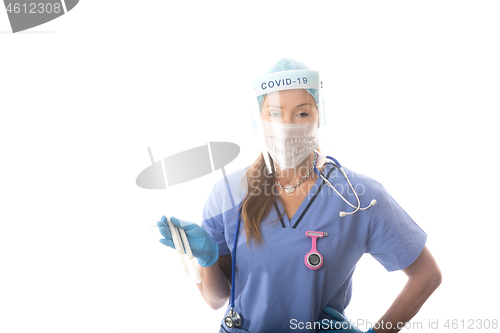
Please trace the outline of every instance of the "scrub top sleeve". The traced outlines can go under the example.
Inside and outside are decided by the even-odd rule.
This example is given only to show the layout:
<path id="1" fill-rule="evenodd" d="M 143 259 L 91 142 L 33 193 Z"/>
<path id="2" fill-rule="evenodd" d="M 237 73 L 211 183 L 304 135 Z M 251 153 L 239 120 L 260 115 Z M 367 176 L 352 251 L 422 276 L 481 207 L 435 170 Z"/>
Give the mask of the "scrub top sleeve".
<path id="1" fill-rule="evenodd" d="M 219 200 L 219 197 L 217 191 L 217 183 L 211 192 L 203 210 L 201 227 L 205 230 L 219 247 L 219 256 L 224 255 L 230 254 L 230 251 L 227 245 L 225 235 L 222 210 L 222 204 Z"/>
<path id="2" fill-rule="evenodd" d="M 387 271 L 392 271 L 404 269 L 414 262 L 421 252 L 426 242 L 427 235 L 411 218 L 389 194 L 381 184 L 379 184 L 379 193 L 377 199 L 377 204 L 373 207 L 374 211 L 370 224 L 366 246 L 366 253 L 370 253 L 373 257 L 383 265 Z"/>

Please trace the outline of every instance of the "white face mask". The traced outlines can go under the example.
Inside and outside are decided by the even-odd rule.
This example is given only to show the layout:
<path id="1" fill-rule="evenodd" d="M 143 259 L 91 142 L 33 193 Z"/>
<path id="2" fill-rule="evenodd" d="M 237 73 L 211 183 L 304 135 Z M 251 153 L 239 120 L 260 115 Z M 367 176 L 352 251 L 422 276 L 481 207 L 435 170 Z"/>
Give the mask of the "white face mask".
<path id="1" fill-rule="evenodd" d="M 264 136 L 267 150 L 271 156 L 275 163 L 279 165 L 281 169 L 288 169 L 297 167 L 304 159 L 312 153 L 312 151 L 318 148 L 317 132 L 318 122 L 311 123 L 295 124 L 285 124 L 277 122 L 271 122 L 262 120 Z"/>

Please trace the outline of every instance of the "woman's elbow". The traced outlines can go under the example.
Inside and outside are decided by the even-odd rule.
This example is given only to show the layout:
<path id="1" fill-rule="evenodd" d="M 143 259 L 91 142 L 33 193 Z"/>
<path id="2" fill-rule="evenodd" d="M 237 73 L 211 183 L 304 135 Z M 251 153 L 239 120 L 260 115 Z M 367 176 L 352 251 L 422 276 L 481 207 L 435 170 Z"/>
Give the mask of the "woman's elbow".
<path id="1" fill-rule="evenodd" d="M 211 299 L 213 300 L 205 300 L 206 302 L 212 310 L 218 310 L 227 304 L 229 298 L 225 298 L 227 299 L 221 299 L 217 300 Z"/>
<path id="2" fill-rule="evenodd" d="M 433 272 L 432 275 L 431 282 L 434 288 L 434 290 L 438 288 L 441 285 L 442 281 L 442 273 L 439 267 L 436 264 L 436 267 Z"/>
<path id="3" fill-rule="evenodd" d="M 422 284 L 426 285 L 427 293 L 431 294 L 441 285 L 442 281 L 442 275 L 441 271 L 437 265 L 433 267 L 428 267 L 428 269 L 415 277 L 420 280 Z"/>

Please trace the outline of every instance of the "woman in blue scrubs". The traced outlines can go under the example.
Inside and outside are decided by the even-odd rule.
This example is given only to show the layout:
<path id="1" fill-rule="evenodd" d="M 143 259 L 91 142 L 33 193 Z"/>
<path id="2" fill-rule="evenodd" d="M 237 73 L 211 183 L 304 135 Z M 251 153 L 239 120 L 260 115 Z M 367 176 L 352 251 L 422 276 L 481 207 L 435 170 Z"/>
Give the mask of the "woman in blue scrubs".
<path id="1" fill-rule="evenodd" d="M 318 332 L 337 328 L 336 332 L 364 332 L 349 324 L 343 315 L 350 301 L 352 290 L 351 280 L 356 264 L 364 253 L 369 253 L 389 271 L 401 270 L 409 277 L 406 285 L 391 306 L 369 332 L 396 332 L 415 315 L 441 281 L 441 272 L 426 245 L 426 235 L 380 184 L 370 178 L 343 168 L 359 198 L 361 207 L 367 207 L 375 198 L 376 206 L 350 214 L 354 210 L 347 202 L 356 205 L 357 199 L 343 174 L 336 165 L 327 162 L 318 147 L 317 130 L 324 122 L 321 106 L 320 83 L 317 72 L 311 71 L 301 63 L 285 57 L 255 84 L 259 102 L 262 137 L 265 148 L 253 165 L 228 175 L 228 184 L 223 179 L 215 185 L 204 208 L 202 226 L 173 218 L 172 223 L 186 230 L 194 256 L 198 258 L 201 281 L 198 287 L 205 301 L 215 310 L 227 305 L 231 293 L 232 263 L 231 253 L 237 247 L 234 271 L 234 311 L 239 315 L 240 325 L 231 326 L 223 317 L 219 332 Z M 158 225 L 163 236 L 161 243 L 173 247 L 164 216 Z M 312 170 L 316 163 L 325 180 Z M 240 223 L 236 245 L 235 236 L 238 219 Z M 333 186 L 346 200 L 334 193 Z M 347 212 L 344 217 L 339 216 L 339 212 Z M 308 257 L 311 252 L 320 253 Z"/>

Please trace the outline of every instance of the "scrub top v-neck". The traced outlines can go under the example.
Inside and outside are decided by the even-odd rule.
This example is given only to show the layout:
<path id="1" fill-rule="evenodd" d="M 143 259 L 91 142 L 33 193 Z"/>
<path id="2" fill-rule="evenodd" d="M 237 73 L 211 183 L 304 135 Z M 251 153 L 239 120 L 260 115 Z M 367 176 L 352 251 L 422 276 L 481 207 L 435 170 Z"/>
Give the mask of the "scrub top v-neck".
<path id="1" fill-rule="evenodd" d="M 281 226 L 284 228 L 291 228 L 295 229 L 302 220 L 314 201 L 316 197 L 320 192 L 325 183 L 319 176 L 304 199 L 294 214 L 291 220 L 289 218 L 287 214 L 283 213 L 285 209 L 281 201 L 278 200 L 274 202 L 274 208 L 278 216 L 281 216 L 280 219 Z M 331 168 L 327 174 L 327 179 L 331 173 L 336 169 Z"/>
<path id="2" fill-rule="evenodd" d="M 244 323 L 240 329 L 228 329 L 222 321 L 220 331 L 225 332 L 287 332 L 302 328 L 301 332 L 316 332 L 318 327 L 313 324 L 331 318 L 322 311 L 327 305 L 343 313 L 350 301 L 352 290 L 352 276 L 357 263 L 364 253 L 369 253 L 389 271 L 404 269 L 416 259 L 425 245 L 426 235 L 394 200 L 381 185 L 368 177 L 354 173 L 344 167 L 359 196 L 362 206 L 367 206 L 372 199 L 377 199 L 377 205 L 366 211 L 340 218 L 339 211 L 351 211 L 349 207 L 320 177 L 289 221 L 286 214 L 279 218 L 284 209 L 279 200 L 260 225 L 263 244 L 257 246 L 252 239 L 249 243 L 241 225 L 238 239 L 235 276 L 235 311 L 241 315 Z M 237 211 L 248 190 L 244 180 L 246 169 L 241 169 L 227 176 L 235 204 L 234 208 L 228 194 L 224 180 L 219 181 L 214 187 L 204 208 L 202 226 L 218 245 L 220 255 L 230 254 L 234 246 L 234 236 Z M 329 236 L 317 239 L 317 250 L 322 254 L 324 261 L 322 268 L 313 271 L 304 264 L 304 256 L 311 250 L 312 238 L 305 235 L 306 231 L 326 232 Z M 334 187 L 352 203 L 356 202 L 342 174 L 328 164 L 323 172 Z"/>

